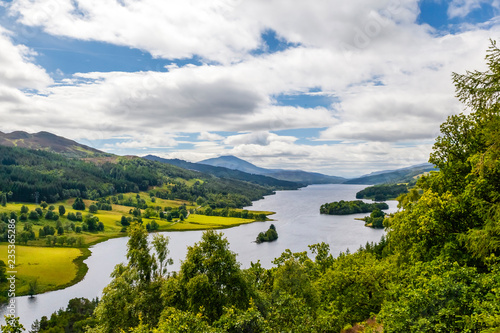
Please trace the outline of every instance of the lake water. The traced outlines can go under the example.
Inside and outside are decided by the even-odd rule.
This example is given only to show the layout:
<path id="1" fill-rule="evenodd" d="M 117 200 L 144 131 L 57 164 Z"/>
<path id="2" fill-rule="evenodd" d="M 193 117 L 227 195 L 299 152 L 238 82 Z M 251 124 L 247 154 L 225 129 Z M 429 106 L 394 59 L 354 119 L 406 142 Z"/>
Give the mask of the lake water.
<path id="1" fill-rule="evenodd" d="M 319 214 L 319 206 L 327 202 L 346 200 L 354 200 L 356 193 L 367 185 L 355 185 L 333 184 L 331 185 L 313 185 L 294 191 L 282 191 L 255 202 L 247 209 L 271 211 L 277 212 L 270 217 L 275 221 L 259 222 L 222 230 L 229 241 L 231 250 L 238 254 L 237 258 L 244 268 L 250 267 L 250 262 L 259 260 L 264 267 L 271 268 L 273 258 L 279 257 L 284 250 L 289 249 L 293 252 L 308 251 L 308 245 L 323 242 L 330 244 L 331 253 L 335 256 L 348 249 L 354 251 L 367 242 L 378 242 L 385 231 L 365 227 L 363 222 L 353 218 L 366 216 L 368 214 L 358 214 L 339 216 Z M 90 299 L 100 296 L 103 289 L 111 280 L 109 276 L 116 264 L 125 261 L 127 237 L 109 240 L 91 247 L 92 255 L 85 262 L 89 268 L 88 273 L 82 281 L 75 285 L 62 290 L 45 293 L 32 298 L 26 297 L 16 297 L 17 315 L 27 330 L 31 329 L 31 323 L 45 315 L 49 317 L 54 311 L 67 306 L 69 300 L 76 297 L 84 297 Z M 187 247 L 200 240 L 203 231 L 188 231 L 184 232 L 169 232 L 171 256 L 174 260 L 174 264 L 169 270 L 178 270 L 187 252 Z M 276 242 L 257 244 L 254 241 L 259 232 L 267 230 L 271 223 L 275 224 L 279 237 Z M 388 200 L 389 208 L 388 212 L 396 212 L 397 202 Z M 4 305 L 0 310 L 2 323 L 7 310 Z"/>

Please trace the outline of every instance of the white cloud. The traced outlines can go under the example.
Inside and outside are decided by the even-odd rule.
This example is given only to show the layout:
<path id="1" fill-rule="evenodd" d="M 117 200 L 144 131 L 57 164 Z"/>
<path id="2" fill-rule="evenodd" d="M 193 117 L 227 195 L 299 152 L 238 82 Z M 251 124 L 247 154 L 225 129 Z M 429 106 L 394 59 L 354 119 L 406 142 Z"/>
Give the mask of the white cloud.
<path id="1" fill-rule="evenodd" d="M 224 139 L 224 137 L 215 133 L 211 133 L 206 131 L 202 132 L 201 132 L 199 136 L 197 138 L 198 140 L 215 141 L 220 141 Z"/>
<path id="2" fill-rule="evenodd" d="M 51 34 L 86 40 L 96 40 L 145 50 L 156 57 L 171 58 L 189 58 L 195 53 L 207 59 L 225 62 L 238 59 L 248 51 L 257 47 L 260 43 L 259 26 L 255 25 L 239 16 L 236 9 L 240 1 L 233 0 L 197 1 L 193 0 L 177 1 L 151 0 L 136 1 L 66 0 L 16 0 L 10 7 L 11 14 L 20 15 L 20 23 L 31 26 L 39 26 Z"/>
<path id="3" fill-rule="evenodd" d="M 156 135 L 145 135 L 137 136 L 128 140 L 120 142 L 113 144 L 106 144 L 104 147 L 109 150 L 115 148 L 119 149 L 128 148 L 145 148 L 149 149 L 166 148 L 175 147 L 178 143 L 173 135 L 165 134 L 163 135 L 160 134 Z"/>
<path id="4" fill-rule="evenodd" d="M 280 136 L 276 134 L 265 131 L 257 131 L 255 132 L 247 133 L 235 135 L 227 137 L 224 141 L 225 144 L 233 146 L 238 145 L 248 144 L 255 145 L 266 146 L 276 142 L 293 143 L 298 139 L 296 137 L 288 136 Z"/>
<path id="5" fill-rule="evenodd" d="M 23 45 L 14 45 L 10 37 L 10 32 L 1 26 L 0 27 L 0 59 L 0 76 L 2 79 L 0 85 L 4 87 L 4 94 L 8 92 L 6 88 L 17 89 L 43 89 L 52 83 L 51 79 L 44 69 L 38 66 L 33 63 L 33 57 L 37 55 L 33 50 Z M 21 97 L 13 90 L 10 94 L 12 98 L 17 99 Z"/>
<path id="6" fill-rule="evenodd" d="M 448 16 L 452 18 L 457 17 L 464 17 L 468 15 L 472 11 L 480 8 L 482 4 L 489 4 L 495 8 L 500 10 L 500 1 L 496 0 L 452 0 L 448 8 Z"/>
<path id="7" fill-rule="evenodd" d="M 114 145 L 117 149 L 153 147 L 176 147 L 179 132 L 200 133 L 195 148 L 187 152 L 179 149 L 168 154 L 193 160 L 230 153 L 276 167 L 282 162 L 299 168 L 334 171 L 349 160 L 357 164 L 345 172 L 373 166 L 405 165 L 426 160 L 430 142 L 436 136 L 440 124 L 448 115 L 457 113 L 463 107 L 455 100 L 451 72 L 464 72 L 468 69 L 484 69 L 484 57 L 489 38 L 499 36 L 500 28 L 493 20 L 487 25 L 468 26 L 456 34 L 438 35 L 428 26 L 415 24 L 419 12 L 417 0 L 294 1 L 286 0 L 253 0 L 184 1 L 14 0 L 9 9 L 23 24 L 41 27 L 50 34 L 86 40 L 97 40 L 144 50 L 156 57 L 173 58 L 201 57 L 206 64 L 200 66 L 168 67 L 168 72 L 143 72 L 79 73 L 54 86 L 45 71 L 33 62 L 33 52 L 25 46 L 12 44 L 4 29 L 0 35 L 0 73 L 9 83 L 0 87 L 0 118 L 16 113 L 0 129 L 51 130 L 60 135 L 97 140 L 123 135 L 132 136 L 131 140 Z M 332 99 L 331 106 L 311 108 L 281 105 L 276 96 L 289 94 L 298 95 L 308 93 L 312 89 Z M 250 51 L 262 45 L 261 33 L 267 29 L 275 30 L 278 37 L 298 46 L 271 54 L 252 55 Z M 297 137 L 276 135 L 269 131 L 303 128 L 326 128 L 318 139 L 327 141 L 318 145 L 297 144 Z M 464 16 L 480 2 L 463 0 L 450 3 L 450 16 Z M 23 93 L 20 88 L 42 89 L 43 95 Z M 213 132 L 240 132 L 227 138 Z M 329 140 L 344 141 L 343 145 L 332 145 Z"/>

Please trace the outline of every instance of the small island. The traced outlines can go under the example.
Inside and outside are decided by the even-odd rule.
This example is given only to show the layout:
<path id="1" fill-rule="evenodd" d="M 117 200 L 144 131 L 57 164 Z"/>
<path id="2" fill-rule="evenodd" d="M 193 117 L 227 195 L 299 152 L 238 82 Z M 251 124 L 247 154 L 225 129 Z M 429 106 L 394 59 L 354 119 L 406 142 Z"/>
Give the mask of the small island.
<path id="1" fill-rule="evenodd" d="M 404 184 L 384 184 L 380 185 L 376 185 L 368 187 L 356 193 L 356 199 L 371 199 L 374 201 L 378 201 L 393 200 L 397 198 L 400 194 L 408 193 L 408 185 Z"/>
<path id="2" fill-rule="evenodd" d="M 390 207 L 385 203 L 366 203 L 360 200 L 351 201 L 347 201 L 341 200 L 342 201 L 327 203 L 323 204 L 320 208 L 320 214 L 339 215 L 344 215 L 360 213 L 366 213 L 371 212 L 376 209 L 382 210 Z"/>
<path id="3" fill-rule="evenodd" d="M 370 216 L 365 217 L 361 219 L 359 219 L 365 221 L 365 226 L 377 229 L 381 229 L 385 228 L 383 223 L 385 218 L 385 213 L 380 210 L 380 209 L 376 208 L 371 212 Z"/>
<path id="4" fill-rule="evenodd" d="M 265 232 L 260 232 L 256 239 L 256 243 L 261 244 L 259 243 L 267 242 L 271 242 L 276 240 L 277 238 L 278 240 L 278 234 L 274 225 L 275 224 L 271 224 L 268 230 L 264 233 Z"/>

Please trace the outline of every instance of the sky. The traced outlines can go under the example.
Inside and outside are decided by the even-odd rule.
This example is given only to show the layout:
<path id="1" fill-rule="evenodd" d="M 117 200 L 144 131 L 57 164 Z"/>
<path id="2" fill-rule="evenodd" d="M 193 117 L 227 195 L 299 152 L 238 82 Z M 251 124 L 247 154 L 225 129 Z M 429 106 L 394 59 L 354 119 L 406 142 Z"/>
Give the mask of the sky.
<path id="1" fill-rule="evenodd" d="M 178 158 L 194 162 L 223 155 L 234 155 L 262 167 L 296 169 L 347 177 L 353 177 L 375 171 L 394 169 L 427 162 L 440 125 L 450 115 L 467 112 L 455 97 L 452 73 L 487 69 L 484 59 L 491 40 L 500 37 L 500 0 L 350 0 L 182 0 L 13 0 L 0 2 L 0 131 L 6 133 L 20 130 L 32 133 L 47 131 L 108 152 L 123 155 L 156 155 L 166 158 Z"/>

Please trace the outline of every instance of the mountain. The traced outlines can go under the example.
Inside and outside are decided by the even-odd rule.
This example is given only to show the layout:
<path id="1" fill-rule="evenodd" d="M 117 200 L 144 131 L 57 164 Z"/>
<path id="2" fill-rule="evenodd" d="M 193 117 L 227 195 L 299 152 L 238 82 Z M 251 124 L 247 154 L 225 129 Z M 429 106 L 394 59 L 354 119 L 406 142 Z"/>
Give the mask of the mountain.
<path id="1" fill-rule="evenodd" d="M 228 155 L 209 159 L 198 162 L 198 164 L 208 165 L 227 168 L 257 175 L 263 175 L 277 179 L 287 181 L 297 182 L 305 185 L 316 184 L 333 184 L 345 182 L 345 179 L 341 177 L 331 176 L 319 173 L 309 172 L 298 170 L 271 169 L 267 169 L 256 166 L 246 161 L 234 156 Z"/>
<path id="2" fill-rule="evenodd" d="M 22 131 L 16 131 L 11 133 L 6 133 L 0 132 L 0 145 L 2 146 L 44 150 L 47 151 L 61 154 L 70 157 L 76 157 L 80 158 L 85 157 L 110 156 L 111 155 L 98 150 L 65 138 L 44 131 L 32 134 Z"/>
<path id="3" fill-rule="evenodd" d="M 393 170 L 380 171 L 365 175 L 358 178 L 350 179 L 344 182 L 346 184 L 363 184 L 370 185 L 386 183 L 404 183 L 411 182 L 415 176 L 434 170 L 436 170 L 433 164 L 426 163 L 399 169 Z"/>
<path id="4" fill-rule="evenodd" d="M 301 184 L 291 181 L 286 181 L 262 175 L 254 174 L 219 166 L 215 166 L 204 164 L 193 163 L 178 159 L 166 159 L 151 155 L 142 157 L 148 160 L 171 164 L 185 169 L 194 170 L 213 175 L 220 178 L 227 178 L 245 181 L 263 186 L 269 186 L 276 190 L 291 190 L 299 188 Z"/>
<path id="5" fill-rule="evenodd" d="M 261 175 L 271 173 L 273 170 L 258 167 L 244 160 L 232 155 L 225 156 L 221 156 L 216 158 L 207 159 L 197 163 L 207 165 L 242 171 L 247 173 Z"/>

